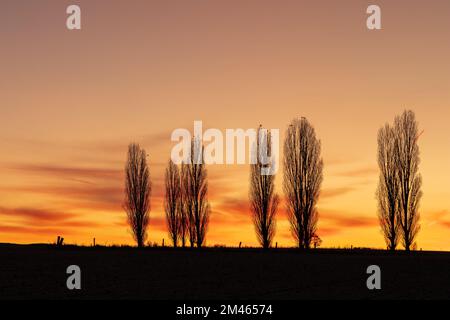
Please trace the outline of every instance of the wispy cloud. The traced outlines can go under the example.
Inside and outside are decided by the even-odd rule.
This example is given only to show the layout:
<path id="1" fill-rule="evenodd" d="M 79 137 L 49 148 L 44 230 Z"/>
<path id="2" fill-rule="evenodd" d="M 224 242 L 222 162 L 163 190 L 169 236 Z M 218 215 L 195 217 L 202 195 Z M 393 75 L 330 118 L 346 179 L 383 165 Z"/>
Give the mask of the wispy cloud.
<path id="1" fill-rule="evenodd" d="M 17 165 L 13 165 L 7 166 L 7 168 L 25 173 L 30 173 L 43 176 L 60 178 L 71 179 L 77 181 L 89 182 L 89 179 L 121 179 L 123 176 L 123 170 L 103 168 L 83 167 L 72 167 L 64 166 L 46 165 L 24 164 L 19 164 Z"/>
<path id="2" fill-rule="evenodd" d="M 123 199 L 123 187 L 113 186 L 109 187 L 93 185 L 89 184 L 90 185 L 66 186 L 38 186 L 18 187 L 8 188 L 3 190 L 22 193 L 28 193 L 46 195 L 54 196 L 56 198 L 60 198 L 71 199 L 75 201 L 90 201 L 108 203 L 121 203 Z"/>
<path id="3" fill-rule="evenodd" d="M 58 228 L 53 228 L 45 227 L 41 228 L 37 227 L 22 226 L 16 225 L 8 225 L 0 224 L 0 232 L 4 233 L 21 234 L 23 234 L 44 235 L 44 236 L 57 234 L 62 230 Z M 65 229 L 64 232 L 66 234 L 71 234 L 71 233 L 70 229 Z"/>
<path id="4" fill-rule="evenodd" d="M 30 208 L 22 207 L 16 208 L 12 208 L 0 207 L 0 216 L 12 218 L 11 217 L 17 218 L 18 217 L 23 218 L 27 220 L 37 222 L 39 221 L 48 223 L 49 222 L 59 222 L 63 221 L 77 217 L 77 215 L 72 213 L 63 212 L 44 209 Z"/>
<path id="5" fill-rule="evenodd" d="M 351 192 L 355 190 L 355 187 L 339 187 L 335 188 L 331 188 L 323 189 L 320 194 L 320 198 L 322 199 L 327 198 L 331 198 L 340 196 Z"/>
<path id="6" fill-rule="evenodd" d="M 246 215 L 247 215 L 250 209 L 248 199 L 227 197 L 225 197 L 221 199 L 221 201 L 215 206 L 220 210 L 231 214 Z"/>
<path id="7" fill-rule="evenodd" d="M 440 222 L 442 225 L 448 228 L 450 228 L 450 221 L 444 221 Z"/>
<path id="8" fill-rule="evenodd" d="M 356 169 L 345 170 L 339 171 L 335 173 L 336 176 L 353 177 L 369 177 L 374 176 L 378 174 L 378 168 L 375 166 L 364 166 L 366 167 L 354 168 Z"/>
<path id="9" fill-rule="evenodd" d="M 369 227 L 378 225 L 378 221 L 377 217 L 371 217 L 360 215 L 348 214 L 340 212 L 323 210 L 320 210 L 319 213 L 321 221 L 326 221 L 327 225 L 332 225 L 333 227 L 348 228 L 352 228 Z"/>
<path id="10" fill-rule="evenodd" d="M 88 230 L 102 227 L 103 225 L 95 221 L 88 221 L 85 216 L 70 212 L 41 208 L 20 207 L 14 208 L 0 207 L 0 218 L 4 223 L 0 224 L 0 232 L 11 234 L 27 234 L 37 236 L 52 237 L 57 234 L 72 235 L 80 234 Z"/>

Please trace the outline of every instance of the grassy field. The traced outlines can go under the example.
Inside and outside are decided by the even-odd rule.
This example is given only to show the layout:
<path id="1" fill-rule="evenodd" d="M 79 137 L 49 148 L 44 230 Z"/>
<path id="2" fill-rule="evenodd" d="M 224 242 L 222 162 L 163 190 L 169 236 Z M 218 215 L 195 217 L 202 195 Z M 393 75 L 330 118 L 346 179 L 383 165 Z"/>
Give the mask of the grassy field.
<path id="1" fill-rule="evenodd" d="M 134 248 L 68 247 L 59 248 L 43 245 L 0 245 L 0 299 L 36 298 L 47 299 L 109 299 L 286 299 L 290 300 L 299 299 L 450 299 L 450 253 L 432 252 L 392 253 L 373 250 L 315 250 L 305 253 L 292 249 L 274 249 L 270 250 L 213 248 L 198 250 L 163 248 L 149 248 L 138 250 Z M 69 291 L 66 287 L 66 268 L 70 265 L 78 265 L 81 269 L 82 289 Z M 373 264 L 380 266 L 382 290 L 368 290 L 366 286 L 366 268 Z"/>

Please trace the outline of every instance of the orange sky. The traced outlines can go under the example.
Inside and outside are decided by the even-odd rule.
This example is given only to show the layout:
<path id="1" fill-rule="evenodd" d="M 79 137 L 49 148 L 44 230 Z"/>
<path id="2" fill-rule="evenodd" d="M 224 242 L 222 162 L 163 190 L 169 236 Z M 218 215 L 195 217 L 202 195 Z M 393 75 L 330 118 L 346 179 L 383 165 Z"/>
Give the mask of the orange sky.
<path id="1" fill-rule="evenodd" d="M 450 250 L 450 189 L 450 129 L 448 125 L 450 94 L 450 2 L 446 1 L 229 1 L 180 0 L 176 1 L 76 1 L 82 8 L 82 31 L 68 31 L 65 27 L 65 9 L 72 1 L 7 1 L 2 2 L 0 13 L 0 242 L 52 242 L 57 235 L 63 235 L 70 243 L 89 244 L 94 236 L 100 244 L 132 243 L 121 205 L 123 198 L 123 172 L 127 143 L 138 141 L 150 155 L 153 190 L 149 241 L 159 241 L 167 237 L 162 204 L 163 192 L 163 171 L 171 150 L 170 132 L 177 127 L 192 129 L 194 120 L 202 120 L 205 128 L 251 128 L 262 124 L 268 128 L 279 128 L 282 134 L 293 117 L 306 116 L 314 125 L 321 140 L 325 167 L 323 189 L 319 204 L 319 233 L 326 247 L 351 246 L 385 247 L 376 216 L 375 190 L 377 185 L 376 138 L 378 128 L 406 108 L 414 110 L 423 133 L 419 141 L 424 194 L 420 208 L 422 228 L 418 238 L 418 246 L 425 249 Z M 248 207 L 248 166 L 208 166 L 212 213 L 206 244 L 257 245 Z M 365 25 L 366 9 L 369 4 L 379 4 L 382 10 L 382 31 L 368 31 Z M 293 245 L 282 204 L 279 214 L 275 241 L 283 245 Z M 282 181 L 280 173 L 275 181 L 280 195 Z"/>

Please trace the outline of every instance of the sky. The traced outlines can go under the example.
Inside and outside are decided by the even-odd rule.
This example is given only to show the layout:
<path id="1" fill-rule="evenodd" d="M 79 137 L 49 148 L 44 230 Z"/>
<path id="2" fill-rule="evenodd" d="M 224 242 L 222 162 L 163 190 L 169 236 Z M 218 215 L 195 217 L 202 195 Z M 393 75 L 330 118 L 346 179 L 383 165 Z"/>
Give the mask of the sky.
<path id="1" fill-rule="evenodd" d="M 318 233 L 325 247 L 385 247 L 377 217 L 376 189 L 378 178 L 376 138 L 378 129 L 406 109 L 414 110 L 422 133 L 419 140 L 423 197 L 420 205 L 421 227 L 416 243 L 425 250 L 450 250 L 450 147 L 450 62 L 450 1 L 288 1 L 247 0 L 107 1 L 21 1 L 3 0 L 0 6 L 0 241 L 17 243 L 54 242 L 57 235 L 62 235 L 68 243 L 91 244 L 94 236 L 98 244 L 133 244 L 123 208 L 124 168 L 128 143 L 137 141 L 148 153 L 153 186 L 148 241 L 160 243 L 168 237 L 163 208 L 164 170 L 174 143 L 170 139 L 171 132 L 179 127 L 193 130 L 194 120 L 202 120 L 204 128 L 228 129 L 265 127 L 280 129 L 280 144 L 292 118 L 305 116 L 312 123 L 321 142 L 324 162 L 324 179 L 318 206 L 319 214 Z M 257 246 L 248 200 L 249 165 L 209 165 L 208 169 L 209 197 L 212 209 L 206 245 Z M 283 202 L 279 208 L 275 241 L 280 246 L 294 246 Z M 82 29 L 70 31 L 66 28 L 66 7 L 77 3 L 81 9 Z M 381 7 L 382 30 L 368 30 L 366 9 L 372 3 Z M 275 181 L 277 192 L 283 196 L 281 167 Z"/>

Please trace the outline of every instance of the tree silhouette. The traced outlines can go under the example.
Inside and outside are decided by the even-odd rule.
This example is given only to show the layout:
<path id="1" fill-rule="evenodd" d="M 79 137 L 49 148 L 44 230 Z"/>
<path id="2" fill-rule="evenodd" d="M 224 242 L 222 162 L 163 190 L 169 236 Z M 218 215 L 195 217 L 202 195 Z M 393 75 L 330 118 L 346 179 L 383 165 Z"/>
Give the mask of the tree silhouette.
<path id="1" fill-rule="evenodd" d="M 196 231 L 195 233 L 194 215 L 194 205 L 192 200 L 190 183 L 190 159 L 188 163 L 182 163 L 181 168 L 181 181 L 182 185 L 181 196 L 181 207 L 184 226 L 185 237 L 187 237 L 191 248 L 195 246 L 196 239 L 195 237 Z"/>
<path id="2" fill-rule="evenodd" d="M 315 233 L 312 237 L 311 240 L 312 245 L 313 243 L 313 248 L 315 249 L 319 247 L 322 243 L 322 239 L 318 236 L 319 235 Z"/>
<path id="3" fill-rule="evenodd" d="M 149 221 L 151 186 L 150 175 L 146 157 L 147 157 L 145 150 L 140 148 L 139 144 L 131 143 L 128 148 L 128 156 L 125 168 L 125 195 L 124 208 L 127 214 L 129 224 L 131 228 L 133 236 L 139 247 L 143 247 L 147 236 L 147 229 Z"/>
<path id="4" fill-rule="evenodd" d="M 179 215 L 179 238 L 181 242 L 181 246 L 184 248 L 186 245 L 186 240 L 190 234 L 189 230 L 190 224 L 189 225 L 190 217 L 190 207 L 187 202 L 186 189 L 184 184 L 185 178 L 185 173 L 186 169 L 182 163 L 182 169 L 180 173 L 180 183 L 182 183 L 180 186 L 180 192 L 178 200 Z M 194 245 L 194 239 L 188 238 L 193 241 L 190 241 L 191 247 Z"/>
<path id="5" fill-rule="evenodd" d="M 420 199 L 422 195 L 421 188 L 422 180 L 418 170 L 420 160 L 417 140 L 419 136 L 417 122 L 413 111 L 404 111 L 402 115 L 395 118 L 394 125 L 394 129 L 396 138 L 395 151 L 395 159 L 398 172 L 398 177 L 400 186 L 399 199 L 399 221 L 401 230 L 402 242 L 406 251 L 409 251 L 414 244 L 415 239 L 420 228 L 419 221 L 419 214 L 418 210 Z"/>
<path id="6" fill-rule="evenodd" d="M 259 156 L 260 154 L 271 155 L 271 137 L 270 133 L 264 133 L 260 126 L 257 132 L 257 139 L 256 144 L 254 147 L 254 153 L 256 156 L 256 163 L 251 165 L 250 176 L 250 190 L 249 194 L 255 229 L 259 243 L 265 249 L 270 248 L 275 232 L 275 217 L 280 199 L 274 190 L 274 185 L 275 175 L 266 175 L 262 174 L 262 169 L 266 166 L 272 165 L 272 163 L 263 164 Z M 271 161 L 274 161 L 272 157 Z"/>
<path id="7" fill-rule="evenodd" d="M 381 227 L 388 250 L 395 250 L 399 239 L 399 192 L 400 190 L 399 175 L 396 158 L 396 148 L 397 142 L 396 131 L 387 123 L 384 127 L 380 128 L 378 135 L 378 164 L 380 171 L 378 188 L 376 193 L 378 201 L 378 215 Z"/>
<path id="8" fill-rule="evenodd" d="M 174 248 L 178 246 L 178 240 L 184 236 L 180 228 L 183 228 L 182 213 L 180 206 L 181 204 L 180 200 L 181 190 L 180 179 L 180 175 L 178 167 L 174 164 L 172 160 L 169 160 L 169 162 L 165 172 L 165 200 L 164 205 L 169 235 L 173 243 Z"/>
<path id="9" fill-rule="evenodd" d="M 323 178 L 323 161 L 321 157 L 321 143 L 316 137 L 315 130 L 305 117 L 300 119 L 294 119 L 287 130 L 284 145 L 284 176 L 283 187 L 286 198 L 288 216 L 291 226 L 291 231 L 296 241 L 299 248 L 310 248 L 312 237 L 316 231 L 318 216 L 316 205 L 319 197 L 320 188 Z"/>
<path id="10" fill-rule="evenodd" d="M 203 158 L 203 146 L 198 138 L 194 137 L 191 146 L 190 154 L 188 158 L 188 162 L 182 164 L 182 183 L 183 215 L 187 221 L 189 239 L 191 247 L 195 245 L 200 248 L 204 245 L 207 229 L 209 223 L 210 207 L 207 196 L 208 187 L 207 178 L 207 173 Z"/>

